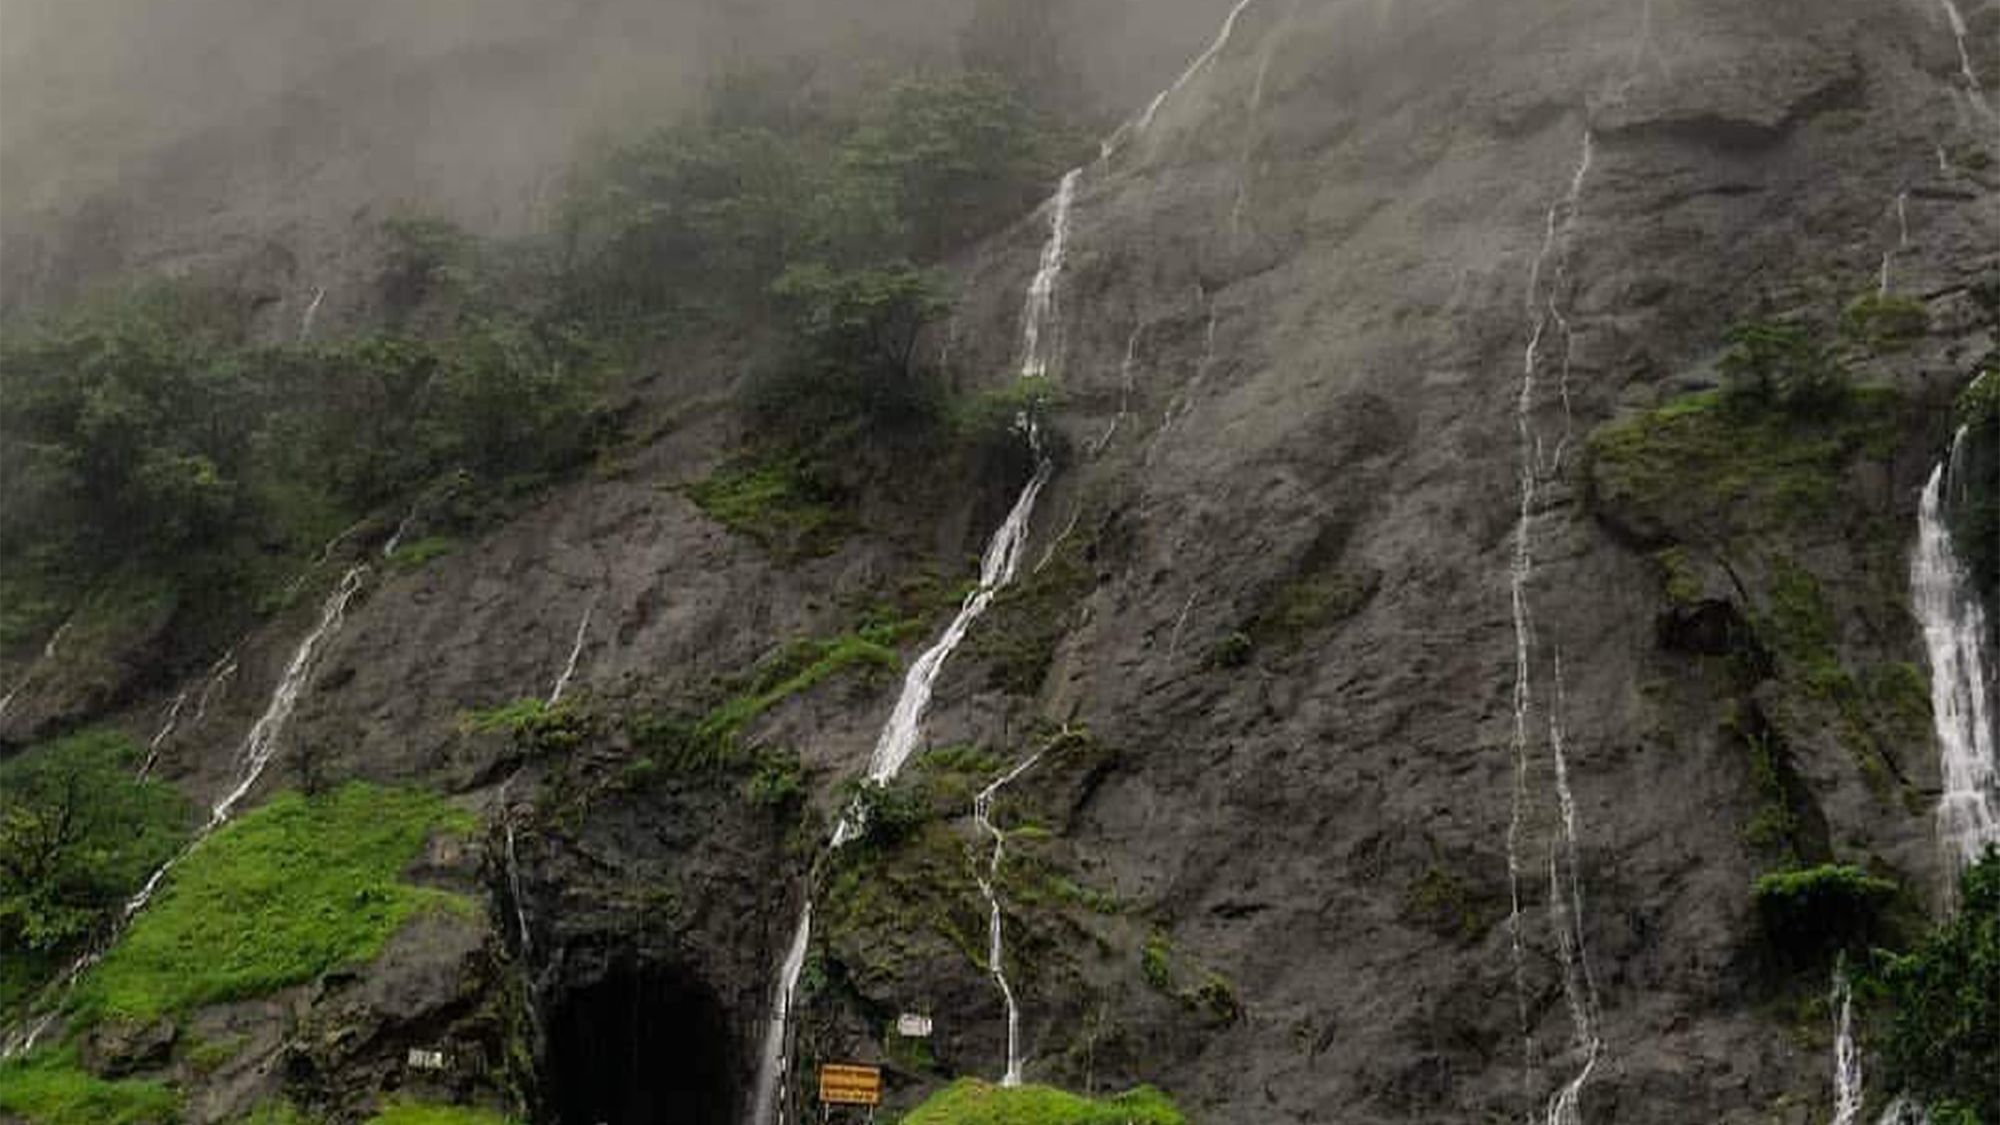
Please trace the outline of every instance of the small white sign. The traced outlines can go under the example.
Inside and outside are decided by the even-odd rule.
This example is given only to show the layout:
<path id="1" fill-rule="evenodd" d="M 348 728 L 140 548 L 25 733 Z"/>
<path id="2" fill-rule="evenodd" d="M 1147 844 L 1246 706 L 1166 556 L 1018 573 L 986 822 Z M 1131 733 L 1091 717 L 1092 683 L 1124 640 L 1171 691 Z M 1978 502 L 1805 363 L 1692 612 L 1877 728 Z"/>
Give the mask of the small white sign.
<path id="1" fill-rule="evenodd" d="M 410 1068 L 419 1070 L 440 1071 L 446 1069 L 446 1056 L 442 1051 L 413 1048 L 408 1051 L 407 1063 Z"/>
<path id="2" fill-rule="evenodd" d="M 896 1027 L 898 1035 L 907 1038 L 929 1038 L 933 1030 L 933 1022 L 928 1016 L 905 1012 L 898 1017 Z"/>

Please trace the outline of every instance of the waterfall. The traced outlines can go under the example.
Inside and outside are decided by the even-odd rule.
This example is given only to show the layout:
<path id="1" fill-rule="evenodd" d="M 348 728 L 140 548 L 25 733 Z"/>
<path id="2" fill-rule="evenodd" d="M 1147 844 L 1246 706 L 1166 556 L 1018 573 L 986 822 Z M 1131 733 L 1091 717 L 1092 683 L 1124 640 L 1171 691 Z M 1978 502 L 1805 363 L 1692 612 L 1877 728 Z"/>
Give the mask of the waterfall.
<path id="1" fill-rule="evenodd" d="M 198 726 L 203 720 L 212 698 L 234 675 L 238 670 L 239 666 L 234 656 L 235 648 L 231 648 L 212 667 L 209 679 L 198 698 L 196 712 L 190 724 Z"/>
<path id="2" fill-rule="evenodd" d="M 1898 237 L 1895 245 L 1884 250 L 1881 258 L 1878 283 L 1878 296 L 1885 298 L 1890 295 L 1892 266 L 1895 258 L 1908 249 L 1910 242 L 1908 215 L 1909 192 L 1905 190 L 1898 193 L 1893 204 L 1898 226 Z"/>
<path id="3" fill-rule="evenodd" d="M 1972 61 L 1967 42 L 1968 29 L 1964 17 L 1954 0 L 1939 0 L 1955 39 L 1961 73 L 1968 99 L 1979 112 L 1990 120 L 1998 116 L 1987 98 Z"/>
<path id="4" fill-rule="evenodd" d="M 299 644 L 264 713 L 250 731 L 238 754 L 240 769 L 238 784 L 215 805 L 207 832 L 227 821 L 237 805 L 253 788 L 276 751 L 279 737 L 291 716 L 312 669 L 320 644 L 343 624 L 345 609 L 358 590 L 368 569 L 364 563 L 350 568 L 323 604 L 319 623 Z"/>
<path id="5" fill-rule="evenodd" d="M 177 694 L 165 712 L 161 725 L 148 743 L 146 755 L 137 773 L 137 777 L 143 781 L 149 776 L 156 763 L 162 746 L 175 730 L 180 714 L 188 699 L 189 692 L 184 690 Z"/>
<path id="6" fill-rule="evenodd" d="M 326 294 L 325 287 L 319 287 L 309 303 L 303 314 L 297 339 L 298 344 L 303 344 L 307 342 L 311 334 L 316 316 Z"/>
<path id="7" fill-rule="evenodd" d="M 407 514 L 401 519 L 381 549 L 381 557 L 387 561 L 396 553 L 417 515 L 417 508 L 414 504 Z"/>
<path id="8" fill-rule="evenodd" d="M 993 846 L 985 877 L 974 876 L 989 906 L 989 969 L 1004 1001 L 1007 1021 L 1007 1042 L 1006 1065 L 1002 1080 L 1002 1086 L 1013 1087 L 1021 1084 L 1021 1064 L 1019 1044 L 1019 1011 L 1015 996 L 1005 973 L 1002 913 L 997 891 L 999 874 L 1004 854 L 1005 836 L 991 820 L 992 803 L 999 791 L 1033 768 L 1047 749 L 1037 752 L 984 789 L 975 797 L 973 812 L 976 825 L 992 839 Z"/>
<path id="9" fill-rule="evenodd" d="M 555 683 L 547 702 L 551 707 L 559 703 L 575 674 L 597 601 L 594 596 L 586 606 L 575 631 L 573 643 L 565 665 Z"/>
<path id="10" fill-rule="evenodd" d="M 1949 456 L 1931 473 L 1920 503 L 1918 539 L 1911 560 L 1910 582 L 1914 614 L 1922 630 L 1931 673 L 1931 703 L 1943 788 L 1937 812 L 1938 839 L 1952 865 L 1947 880 L 1955 883 L 1957 868 L 1976 859 L 1987 843 L 2000 843 L 2000 777 L 1996 777 L 1995 732 L 1987 694 L 1990 666 L 1985 649 L 1985 618 L 1966 569 L 1957 555 L 1950 530 L 1947 488 L 1962 465 L 1968 431 L 1962 427 L 1955 436 Z"/>
<path id="11" fill-rule="evenodd" d="M 1854 1035 L 1852 1007 L 1852 988 L 1844 964 L 1835 969 L 1831 1002 L 1835 1015 L 1834 1088 L 1834 1114 L 1830 1125 L 1856 1125 L 1860 1120 L 1864 1099 L 1863 1079 L 1859 1051 Z"/>
<path id="12" fill-rule="evenodd" d="M 1523 1041 L 1523 1086 L 1533 1090 L 1537 1051 L 1529 1004 L 1521 850 L 1530 798 L 1529 783 L 1533 754 L 1531 723 L 1534 701 L 1531 669 L 1536 642 L 1528 592 L 1534 570 L 1533 526 L 1544 472 L 1560 467 L 1561 443 L 1553 466 L 1543 465 L 1541 438 L 1534 419 L 1544 344 L 1552 324 L 1564 339 L 1561 394 L 1566 414 L 1570 329 L 1560 304 L 1573 230 L 1594 158 L 1594 137 L 1586 129 L 1567 192 L 1547 210 L 1542 245 L 1531 265 L 1524 304 L 1529 328 L 1515 410 L 1519 502 L 1509 580 L 1515 659 L 1510 746 L 1513 774 L 1506 842 L 1509 900 L 1508 933 L 1518 1020 Z M 1602 1053 L 1595 1027 L 1594 1002 L 1582 951 L 1582 902 L 1576 861 L 1574 804 L 1569 791 L 1559 690 L 1550 712 L 1551 747 L 1561 819 L 1557 835 L 1569 867 L 1570 895 L 1563 895 L 1557 855 L 1550 855 L 1550 908 L 1563 965 L 1565 995 L 1569 998 L 1574 1042 L 1585 1058 L 1580 1070 L 1553 1096 L 1546 1114 L 1550 1125 L 1580 1123 L 1580 1096 Z M 1545 273 L 1556 279 L 1545 287 Z"/>
<path id="13" fill-rule="evenodd" d="M 350 568 L 323 604 L 318 623 L 299 643 L 265 710 L 247 736 L 237 752 L 238 772 L 236 785 L 213 807 L 210 819 L 196 833 L 192 841 L 153 872 L 138 891 L 126 901 L 112 930 L 70 965 L 49 988 L 67 993 L 86 969 L 94 965 L 134 917 L 150 903 L 167 874 L 209 836 L 229 820 L 239 802 L 250 792 L 275 754 L 277 742 L 314 667 L 314 659 L 322 643 L 341 626 L 347 605 L 358 591 L 368 567 L 363 564 Z M 57 1014 L 54 1010 L 45 1013 L 23 1034 L 12 1035 L 0 1049 L 0 1059 L 29 1052 Z M 233 672 L 233 661 L 225 669 Z"/>
<path id="14" fill-rule="evenodd" d="M 914 752 L 938 675 L 975 621 L 989 608 L 996 594 L 1015 578 L 1027 540 L 1036 502 L 1053 471 L 1053 464 L 1042 454 L 1033 418 L 1025 419 L 1025 429 L 1037 459 L 1035 471 L 983 551 L 978 587 L 968 595 L 940 638 L 916 659 L 906 674 L 898 699 L 871 755 L 866 779 L 877 786 L 894 779 Z M 1023 306 L 1021 379 L 1046 377 L 1057 349 L 1057 288 L 1066 258 L 1073 203 L 1082 168 L 1066 173 L 1049 208 L 1049 231 Z M 780 968 L 761 1054 L 750 1123 L 757 1125 L 784 1121 L 781 1093 L 790 1071 L 790 1024 L 800 975 L 811 936 L 812 900 L 806 898 L 786 957 Z M 835 851 L 858 837 L 865 827 L 859 807 L 849 807 L 837 824 L 828 848 Z"/>

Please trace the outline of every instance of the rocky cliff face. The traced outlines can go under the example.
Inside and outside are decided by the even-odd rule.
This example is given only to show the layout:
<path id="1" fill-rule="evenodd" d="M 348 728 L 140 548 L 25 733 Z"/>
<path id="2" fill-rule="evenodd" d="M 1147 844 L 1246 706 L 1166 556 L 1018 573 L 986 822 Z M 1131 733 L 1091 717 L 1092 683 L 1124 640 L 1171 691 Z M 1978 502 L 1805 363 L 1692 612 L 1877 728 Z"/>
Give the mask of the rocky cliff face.
<path id="1" fill-rule="evenodd" d="M 668 1088 L 703 1121 L 741 1115 L 790 922 L 809 881 L 822 910 L 800 1005 L 801 1058 L 885 1060 L 899 1105 L 954 1073 L 1000 1076 L 1007 1046 L 1003 1002 L 986 970 L 985 847 L 970 796 L 1010 763 L 1047 753 L 996 799 L 994 821 L 1014 832 L 998 886 L 1028 1078 L 1102 1090 L 1150 1080 L 1206 1122 L 1576 1120 L 1816 1121 L 1831 1101 L 1829 1026 L 1761 947 L 1749 884 L 1788 859 L 1870 865 L 1933 902 L 1944 881 L 1929 812 L 1939 785 L 1905 583 L 1919 490 L 1947 437 L 1949 401 L 1996 345 L 2000 126 L 1971 89 L 1945 9 L 1926 0 L 1413 0 L 1403 3 L 1249 0 L 1220 51 L 1081 178 L 1059 303 L 1058 428 L 1069 451 L 1039 504 L 1025 572 L 945 669 L 911 776 L 928 818 L 902 838 L 824 856 L 821 844 L 895 699 L 896 676 L 830 678 L 753 719 L 748 741 L 799 754 L 805 792 L 760 800 L 747 772 L 683 769 L 611 716 L 691 708 L 791 638 L 840 635 L 865 603 L 898 600 L 935 632 L 942 600 L 911 579 L 962 580 L 1020 480 L 938 485 L 912 465 L 910 492 L 827 558 L 787 560 L 707 519 L 684 492 L 732 448 L 725 363 L 657 379 L 661 434 L 477 543 L 413 571 L 377 567 L 319 662 L 288 739 L 327 750 L 337 774 L 444 784 L 488 813 L 488 932 L 433 943 L 520 1020 L 529 1055 L 461 1085 L 529 1089 L 550 1120 L 626 1120 Z M 1840 416 L 1767 429 L 1687 405 L 1717 384 L 1726 328 L 1749 317 L 1839 310 L 1870 293 L 1919 303 L 1922 330 L 1854 348 L 1861 399 Z M 1017 364 L 1021 299 L 1047 224 L 1042 215 L 957 263 L 961 308 L 933 345 L 998 384 Z M 256 639 L 207 719 L 170 737 L 162 769 L 207 795 L 304 622 L 277 621 Z M 550 692 L 574 652 L 579 736 L 566 750 L 461 731 L 462 712 Z M 1995 87 L 2000 5 L 1966 4 L 1970 70 Z M 336 1060 L 289 1073 L 344 1105 L 339 1052 L 273 1043 L 270 1056 Z M 377 1042 L 451 1041 L 452 995 Z M 904 1010 L 933 1015 L 935 1037 L 903 1041 L 890 1026 Z M 316 1001 L 364 1000 L 394 958 Z"/>

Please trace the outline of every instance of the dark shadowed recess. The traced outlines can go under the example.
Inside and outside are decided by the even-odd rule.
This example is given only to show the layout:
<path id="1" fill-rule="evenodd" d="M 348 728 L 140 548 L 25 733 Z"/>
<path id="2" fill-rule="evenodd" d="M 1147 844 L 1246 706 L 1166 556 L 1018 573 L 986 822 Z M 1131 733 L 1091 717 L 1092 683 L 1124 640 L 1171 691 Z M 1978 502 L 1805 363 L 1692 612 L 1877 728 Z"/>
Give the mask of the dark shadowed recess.
<path id="1" fill-rule="evenodd" d="M 548 1029 L 548 1105 L 560 1125 L 647 1125 L 669 1121 L 697 1125 L 734 1125 L 737 1115 L 735 1052 L 721 1004 L 707 984 L 670 966 L 640 963 L 616 966 L 596 982 L 569 992 L 556 1001 Z"/>

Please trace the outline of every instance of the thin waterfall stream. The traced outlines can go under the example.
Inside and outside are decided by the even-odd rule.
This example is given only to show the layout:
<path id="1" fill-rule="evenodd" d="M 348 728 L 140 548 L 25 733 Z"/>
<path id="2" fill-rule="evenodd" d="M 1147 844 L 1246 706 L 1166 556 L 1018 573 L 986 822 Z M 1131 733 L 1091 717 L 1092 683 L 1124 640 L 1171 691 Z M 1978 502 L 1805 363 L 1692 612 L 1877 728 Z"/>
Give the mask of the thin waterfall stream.
<path id="1" fill-rule="evenodd" d="M 938 675 L 973 623 L 987 610 L 996 594 L 1013 580 L 1026 545 L 1035 505 L 1054 468 L 1042 449 L 1033 417 L 1023 421 L 1036 460 L 1035 470 L 983 553 L 979 583 L 937 641 L 911 664 L 895 706 L 871 755 L 866 779 L 877 786 L 894 779 L 914 752 Z M 1046 378 L 1057 349 L 1057 287 L 1066 259 L 1072 208 L 1082 169 L 1068 171 L 1049 207 L 1049 230 L 1036 273 L 1029 286 L 1023 310 L 1021 378 Z M 750 1120 L 753 1125 L 785 1121 L 785 1103 L 780 1095 L 791 1070 L 790 1032 L 799 981 L 810 944 L 813 904 L 808 894 L 780 969 L 761 1051 Z M 859 809 L 851 808 L 839 819 L 828 848 L 835 851 L 859 836 L 866 827 Z"/>
<path id="2" fill-rule="evenodd" d="M 974 799 L 973 813 L 976 824 L 993 842 L 986 874 L 974 877 L 989 906 L 989 970 L 1003 998 L 1007 1022 L 1006 1065 L 1001 1084 L 1006 1087 L 1020 1086 L 1022 1074 L 1019 1037 L 1020 1014 L 1016 998 L 1005 972 L 1003 920 L 997 887 L 1005 849 L 1006 835 L 991 821 L 992 805 L 998 793 L 1033 768 L 1046 753 L 1046 749 L 1035 753 L 982 790 Z"/>
<path id="3" fill-rule="evenodd" d="M 233 787 L 213 805 L 210 816 L 188 845 L 154 871 L 135 894 L 127 900 L 110 932 L 79 957 L 49 986 L 49 993 L 67 993 L 85 971 L 98 961 L 136 915 L 147 906 L 173 868 L 232 817 L 239 803 L 254 787 L 276 753 L 279 739 L 314 668 L 322 644 L 340 628 L 348 605 L 359 589 L 368 569 L 364 563 L 350 568 L 323 603 L 317 624 L 298 644 L 266 707 L 237 751 L 237 775 Z M 24 1030 L 11 1034 L 0 1047 L 0 1059 L 29 1053 L 60 1011 L 59 1006 L 46 1012 Z"/>

